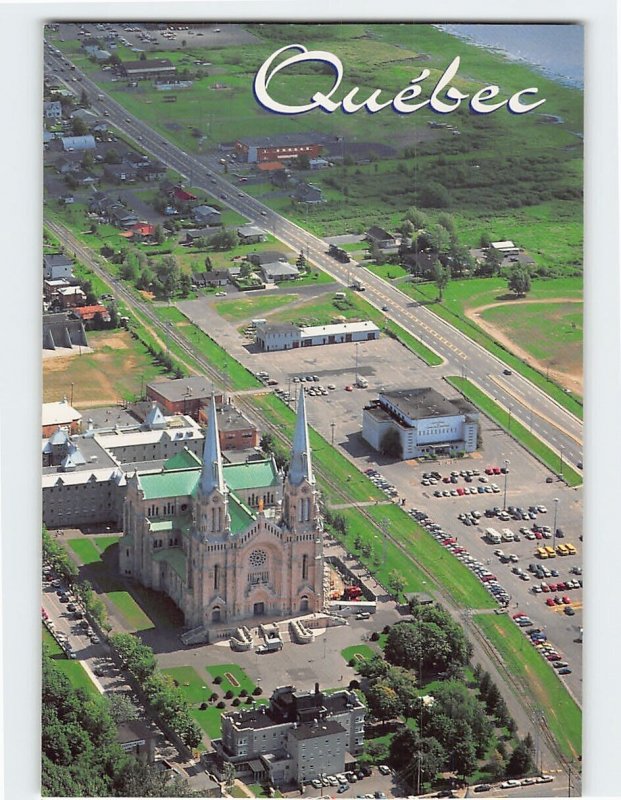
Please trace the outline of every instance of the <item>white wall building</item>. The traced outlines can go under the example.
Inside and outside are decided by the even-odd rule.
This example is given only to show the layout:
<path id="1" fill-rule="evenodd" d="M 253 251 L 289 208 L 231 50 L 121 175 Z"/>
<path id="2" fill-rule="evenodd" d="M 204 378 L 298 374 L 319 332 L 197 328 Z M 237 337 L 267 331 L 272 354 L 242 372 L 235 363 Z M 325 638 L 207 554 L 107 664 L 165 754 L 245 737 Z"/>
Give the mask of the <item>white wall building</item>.
<path id="1" fill-rule="evenodd" d="M 459 452 L 473 452 L 477 448 L 478 412 L 462 399 L 449 401 L 432 388 L 419 388 L 390 391 L 379 394 L 378 399 L 363 409 L 363 421 L 362 436 L 375 450 L 382 451 L 385 433 L 393 430 L 398 433 L 401 444 L 403 460 L 431 454 L 449 454 Z"/>
<path id="2" fill-rule="evenodd" d="M 284 350 L 310 346 L 375 340 L 379 338 L 380 330 L 372 321 L 360 321 L 319 326 L 300 327 L 292 324 L 279 324 L 275 325 L 265 324 L 257 325 L 255 339 L 261 350 L 266 351 Z"/>

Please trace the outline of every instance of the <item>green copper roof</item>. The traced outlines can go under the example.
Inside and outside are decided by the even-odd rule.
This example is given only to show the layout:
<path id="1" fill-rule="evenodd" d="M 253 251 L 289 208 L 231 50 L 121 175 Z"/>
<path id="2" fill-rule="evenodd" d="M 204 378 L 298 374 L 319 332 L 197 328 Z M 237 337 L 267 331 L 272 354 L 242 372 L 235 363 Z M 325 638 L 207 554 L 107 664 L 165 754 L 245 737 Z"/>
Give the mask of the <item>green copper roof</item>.
<path id="1" fill-rule="evenodd" d="M 174 523 L 172 519 L 157 521 L 150 521 L 150 530 L 153 532 L 158 532 L 171 531 L 174 527 Z"/>
<path id="2" fill-rule="evenodd" d="M 228 507 L 231 523 L 231 533 L 235 535 L 243 532 L 254 522 L 255 518 L 246 506 L 233 495 L 229 493 L 229 498 Z"/>
<path id="3" fill-rule="evenodd" d="M 224 481 L 231 491 L 259 488 L 263 488 L 279 484 L 279 478 L 274 462 L 270 459 L 260 461 L 252 461 L 239 464 L 232 464 L 224 465 Z"/>
<path id="4" fill-rule="evenodd" d="M 153 558 L 156 561 L 164 561 L 170 564 L 173 570 L 183 579 L 185 579 L 186 571 L 186 555 L 180 548 L 171 548 L 154 551 Z"/>
<path id="5" fill-rule="evenodd" d="M 192 495 L 199 481 L 200 471 L 196 469 L 169 471 L 161 472 L 162 473 L 138 475 L 139 484 L 147 500 L 170 497 L 187 496 Z"/>
<path id="6" fill-rule="evenodd" d="M 192 468 L 201 466 L 201 462 L 200 458 L 190 451 L 184 449 L 184 450 L 171 457 L 164 463 L 163 468 L 166 471 Z"/>

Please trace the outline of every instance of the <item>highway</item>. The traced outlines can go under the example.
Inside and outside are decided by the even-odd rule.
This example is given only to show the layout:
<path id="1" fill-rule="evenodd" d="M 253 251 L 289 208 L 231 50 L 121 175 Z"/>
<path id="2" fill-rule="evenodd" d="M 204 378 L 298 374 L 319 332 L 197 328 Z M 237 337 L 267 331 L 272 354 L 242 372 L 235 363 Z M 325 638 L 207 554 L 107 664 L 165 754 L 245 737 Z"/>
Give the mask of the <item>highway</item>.
<path id="1" fill-rule="evenodd" d="M 69 71 L 66 59 L 46 48 L 44 65 L 76 92 L 85 89 L 96 112 L 106 116 L 110 123 L 136 142 L 139 147 L 182 175 L 188 183 L 211 193 L 227 206 L 270 231 L 277 238 L 295 251 L 304 251 L 309 261 L 346 286 L 350 284 L 353 274 L 362 280 L 366 288 L 364 298 L 378 309 L 388 305 L 387 316 L 439 354 L 446 361 L 442 366 L 433 368 L 445 374 L 466 377 L 475 383 L 559 455 L 559 469 L 562 462 L 575 466 L 582 461 L 583 424 L 580 420 L 519 374 L 503 375 L 503 362 L 449 324 L 384 280 L 366 270 L 339 263 L 327 255 L 327 243 L 278 214 L 228 181 L 222 174 L 222 167 L 216 157 L 203 157 L 206 164 L 183 151 L 126 110 L 77 68 Z M 428 368 L 421 364 L 421 375 Z"/>

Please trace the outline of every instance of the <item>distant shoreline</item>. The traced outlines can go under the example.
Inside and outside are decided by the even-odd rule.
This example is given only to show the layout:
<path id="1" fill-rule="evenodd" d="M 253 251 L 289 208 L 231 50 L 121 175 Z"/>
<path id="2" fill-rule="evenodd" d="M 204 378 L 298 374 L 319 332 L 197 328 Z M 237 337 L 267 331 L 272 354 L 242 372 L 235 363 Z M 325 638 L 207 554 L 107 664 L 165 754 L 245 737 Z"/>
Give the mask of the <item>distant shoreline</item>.
<path id="1" fill-rule="evenodd" d="M 467 43 L 496 55 L 500 55 L 509 61 L 527 66 L 538 72 L 545 77 L 567 88 L 572 88 L 582 91 L 584 90 L 583 80 L 561 74 L 552 68 L 520 55 L 514 53 L 508 48 L 504 46 L 485 43 L 477 40 L 475 36 L 468 32 L 455 30 L 456 26 L 438 23 L 432 26 L 437 29 Z M 486 23 L 471 23 L 483 25 Z M 523 25 L 526 23 L 515 23 Z"/>

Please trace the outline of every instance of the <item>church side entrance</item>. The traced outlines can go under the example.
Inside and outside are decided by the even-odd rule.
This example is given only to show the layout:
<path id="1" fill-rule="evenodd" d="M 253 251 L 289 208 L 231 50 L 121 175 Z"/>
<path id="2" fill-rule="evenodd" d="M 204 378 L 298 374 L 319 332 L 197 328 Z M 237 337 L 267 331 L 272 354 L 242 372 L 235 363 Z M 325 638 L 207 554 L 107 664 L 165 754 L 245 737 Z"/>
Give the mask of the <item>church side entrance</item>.
<path id="1" fill-rule="evenodd" d="M 260 616 L 264 615 L 265 611 L 264 604 L 263 602 L 258 602 L 253 604 L 253 612 L 254 616 Z"/>

